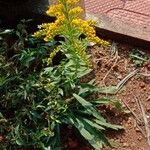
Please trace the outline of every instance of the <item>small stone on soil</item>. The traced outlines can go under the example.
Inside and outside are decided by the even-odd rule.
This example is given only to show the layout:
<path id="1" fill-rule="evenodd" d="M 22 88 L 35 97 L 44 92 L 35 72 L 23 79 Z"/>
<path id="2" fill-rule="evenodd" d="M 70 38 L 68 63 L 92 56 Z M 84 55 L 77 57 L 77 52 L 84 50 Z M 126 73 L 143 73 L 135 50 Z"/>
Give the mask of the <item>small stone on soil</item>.
<path id="1" fill-rule="evenodd" d="M 139 128 L 137 126 L 135 129 L 136 132 L 140 132 Z"/>
<path id="2" fill-rule="evenodd" d="M 140 137 L 136 138 L 140 141 L 142 140 L 142 136 L 138 136 Z"/>
<path id="3" fill-rule="evenodd" d="M 129 147 L 129 144 L 127 143 L 123 143 L 123 147 Z"/>
<path id="4" fill-rule="evenodd" d="M 149 101 L 150 101 L 150 94 L 146 100 Z"/>

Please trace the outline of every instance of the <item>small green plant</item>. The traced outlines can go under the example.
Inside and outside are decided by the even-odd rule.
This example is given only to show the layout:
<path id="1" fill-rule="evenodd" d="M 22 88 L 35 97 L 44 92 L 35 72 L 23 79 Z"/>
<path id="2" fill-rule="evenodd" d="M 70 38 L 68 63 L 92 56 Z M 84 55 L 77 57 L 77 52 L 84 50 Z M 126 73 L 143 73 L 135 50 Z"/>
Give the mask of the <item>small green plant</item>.
<path id="1" fill-rule="evenodd" d="M 31 126 L 30 119 L 27 121 L 26 115 L 26 111 L 29 112 L 32 107 L 30 107 L 30 103 L 32 103 L 34 99 L 33 91 L 32 85 L 38 80 L 40 72 L 44 66 L 47 66 L 43 63 L 43 59 L 48 57 L 48 51 L 53 47 L 54 43 L 52 42 L 45 42 L 41 40 L 34 38 L 30 35 L 25 32 L 19 30 L 13 30 L 9 32 L 3 31 L 1 32 L 0 49 L 0 98 L 1 96 L 0 105 L 0 149 L 4 150 L 11 149 L 25 149 L 25 147 L 31 147 L 29 146 L 20 146 L 18 138 L 14 138 L 14 136 L 17 132 L 17 125 L 20 130 L 20 124 L 28 124 L 32 130 L 33 127 Z M 33 143 L 32 145 L 37 145 Z"/>
<path id="2" fill-rule="evenodd" d="M 137 66 L 142 66 L 144 62 L 149 61 L 150 59 L 150 57 L 148 55 L 144 55 L 146 54 L 138 49 L 133 49 L 131 53 L 130 52 L 130 56 L 132 60 L 135 64 Z"/>

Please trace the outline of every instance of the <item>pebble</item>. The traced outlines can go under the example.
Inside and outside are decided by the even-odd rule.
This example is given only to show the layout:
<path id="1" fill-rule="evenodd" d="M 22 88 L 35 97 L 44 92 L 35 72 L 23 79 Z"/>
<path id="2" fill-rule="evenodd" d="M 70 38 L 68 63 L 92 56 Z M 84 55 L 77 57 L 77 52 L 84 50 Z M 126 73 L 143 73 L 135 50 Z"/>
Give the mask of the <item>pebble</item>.
<path id="1" fill-rule="evenodd" d="M 139 128 L 136 127 L 135 130 L 136 132 L 140 132 Z"/>
<path id="2" fill-rule="evenodd" d="M 148 115 L 145 117 L 148 119 L 150 119 L 150 116 Z"/>
<path id="3" fill-rule="evenodd" d="M 130 102 L 135 103 L 135 100 L 133 99 L 130 100 L 132 101 Z"/>
<path id="4" fill-rule="evenodd" d="M 140 141 L 142 140 L 142 136 L 140 136 L 136 139 Z"/>
<path id="5" fill-rule="evenodd" d="M 128 124 L 132 124 L 132 118 L 129 117 L 127 122 Z"/>
<path id="6" fill-rule="evenodd" d="M 127 143 L 123 143 L 123 147 L 129 147 L 129 144 Z"/>
<path id="7" fill-rule="evenodd" d="M 122 96 L 126 96 L 126 92 L 121 91 L 123 92 L 122 95 Z"/>
<path id="8" fill-rule="evenodd" d="M 134 108 L 131 110 L 135 111 L 138 109 Z"/>
<path id="9" fill-rule="evenodd" d="M 149 112 L 150 111 L 150 107 L 148 107 L 145 109 Z"/>
<path id="10" fill-rule="evenodd" d="M 147 91 L 147 88 L 145 87 L 142 89 L 145 91 Z"/>
<path id="11" fill-rule="evenodd" d="M 149 101 L 150 101 L 150 96 L 148 96 L 146 100 Z"/>
<path id="12" fill-rule="evenodd" d="M 142 82 L 140 85 L 141 88 L 144 88 L 145 87 L 145 83 Z"/>
<path id="13" fill-rule="evenodd" d="M 122 75 L 119 75 L 117 78 L 121 80 L 122 79 Z"/>

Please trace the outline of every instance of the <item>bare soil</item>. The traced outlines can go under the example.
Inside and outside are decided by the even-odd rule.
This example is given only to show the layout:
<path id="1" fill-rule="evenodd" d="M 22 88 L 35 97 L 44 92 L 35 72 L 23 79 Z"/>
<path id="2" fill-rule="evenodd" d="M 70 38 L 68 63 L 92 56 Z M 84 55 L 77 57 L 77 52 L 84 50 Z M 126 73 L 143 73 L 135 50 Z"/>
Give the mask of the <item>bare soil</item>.
<path id="1" fill-rule="evenodd" d="M 147 120 L 149 125 L 150 125 L 150 72 L 150 61 L 145 62 L 144 64 L 139 67 L 137 67 L 135 63 L 131 60 L 130 54 L 133 48 L 134 47 L 124 44 L 119 44 L 108 49 L 96 46 L 91 49 L 93 64 L 95 72 L 95 76 L 97 83 L 98 87 L 111 86 L 115 86 L 124 78 L 134 70 L 138 70 L 138 73 L 131 78 L 126 82 L 121 90 L 114 95 L 101 95 L 99 96 L 116 97 L 120 101 L 121 101 L 124 106 L 125 110 L 130 110 L 128 114 L 112 113 L 108 114 L 111 121 L 115 123 L 120 124 L 124 127 L 124 131 L 117 132 L 111 131 L 106 133 L 110 140 L 113 146 L 113 150 L 150 150 L 150 146 L 148 144 L 146 136 L 147 136 L 147 132 L 145 130 L 145 125 L 143 119 L 143 115 L 139 106 L 138 103 L 139 100 L 145 112 L 144 116 Z M 150 50 L 142 50 L 142 52 L 149 56 Z M 118 52 L 112 55 L 113 51 Z M 109 150 L 109 148 L 104 148 L 104 150 Z M 140 122 L 137 121 L 139 118 Z M 150 126 L 149 129 L 150 131 Z"/>

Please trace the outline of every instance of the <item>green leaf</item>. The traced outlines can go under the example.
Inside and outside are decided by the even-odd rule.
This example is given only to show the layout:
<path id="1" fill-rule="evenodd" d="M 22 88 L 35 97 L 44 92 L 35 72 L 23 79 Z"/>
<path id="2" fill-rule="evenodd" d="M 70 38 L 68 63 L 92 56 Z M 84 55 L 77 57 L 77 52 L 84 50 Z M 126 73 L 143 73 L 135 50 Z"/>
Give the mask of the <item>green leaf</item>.
<path id="1" fill-rule="evenodd" d="M 91 130 L 91 132 L 87 131 L 89 130 L 85 128 L 86 125 L 86 128 L 88 124 L 83 123 L 83 122 L 78 119 L 77 118 L 77 117 L 73 118 L 69 118 L 72 120 L 72 125 L 74 125 L 79 131 L 82 136 L 96 149 L 94 150 L 100 150 L 101 147 L 102 149 L 102 142 L 97 140 L 95 137 L 97 136 L 95 132 L 93 131 L 95 130 Z"/>
<path id="2" fill-rule="evenodd" d="M 19 130 L 19 128 L 20 126 L 18 125 L 15 129 L 15 131 L 16 139 L 15 139 L 17 144 L 21 146 L 21 145 L 25 145 L 24 144 L 23 138 L 22 140 Z"/>
<path id="3" fill-rule="evenodd" d="M 0 86 L 3 86 L 5 84 L 7 80 L 6 81 L 6 77 L 2 76 L 1 78 L 0 76 Z"/>
<path id="4" fill-rule="evenodd" d="M 40 108 L 45 109 L 46 107 L 42 105 L 37 105 L 36 108 Z"/>
<path id="5" fill-rule="evenodd" d="M 116 86 L 112 86 L 108 87 L 102 87 L 97 90 L 97 92 L 104 94 L 115 94 L 117 90 Z"/>
<path id="6" fill-rule="evenodd" d="M 106 105 L 113 104 L 115 100 L 113 100 L 105 98 L 100 98 L 98 99 L 97 99 L 90 101 L 92 104 L 97 106 L 100 105 Z"/>
<path id="7" fill-rule="evenodd" d="M 105 128 L 96 123 L 95 122 L 88 119 L 82 119 L 90 125 L 97 129 L 101 130 L 105 130 Z"/>
<path id="8" fill-rule="evenodd" d="M 30 110 L 30 114 L 34 117 L 32 118 L 42 119 L 40 115 L 40 113 L 39 115 L 36 111 L 32 110 L 31 112 Z"/>
<path id="9" fill-rule="evenodd" d="M 96 86 L 89 83 L 80 83 L 79 90 L 79 94 L 77 95 L 81 95 L 86 96 L 88 94 L 90 94 L 97 91 L 98 88 Z"/>
<path id="10" fill-rule="evenodd" d="M 1 32 L 0 31 L 0 35 L 12 33 L 13 31 L 14 30 L 7 29 L 5 30 Z"/>
<path id="11" fill-rule="evenodd" d="M 50 139 L 48 146 L 53 150 L 61 150 L 61 146 L 60 135 L 60 128 L 59 124 L 55 124 L 55 129 L 54 127 L 55 132 L 54 136 Z"/>
<path id="12" fill-rule="evenodd" d="M 123 129 L 123 127 L 119 125 L 115 125 L 105 122 L 100 121 L 102 120 L 94 119 L 95 123 L 96 123 L 102 126 L 116 130 Z"/>
<path id="13" fill-rule="evenodd" d="M 77 128 L 82 136 L 96 149 L 94 150 L 99 150 L 103 147 L 102 146 L 104 143 L 110 146 L 111 146 L 107 139 L 106 138 L 101 131 L 98 130 L 86 121 L 80 117 L 72 114 L 70 114 L 68 119 L 70 120 L 71 124 Z"/>
<path id="14" fill-rule="evenodd" d="M 106 122 L 105 120 L 96 109 L 91 103 L 85 100 L 81 97 L 78 95 L 74 93 L 73 96 L 77 99 L 75 100 L 79 100 L 78 101 L 82 106 L 86 108 L 87 112 L 94 116 L 94 117 L 103 121 Z"/>
<path id="15" fill-rule="evenodd" d="M 58 89 L 58 94 L 61 94 L 59 95 L 64 96 L 64 92 L 63 89 L 59 88 Z"/>
<path id="16" fill-rule="evenodd" d="M 3 114 L 0 112 L 0 118 L 4 118 Z"/>
<path id="17" fill-rule="evenodd" d="M 98 99 L 90 101 L 93 105 L 97 106 L 102 105 L 110 105 L 111 104 L 112 105 L 117 109 L 121 111 L 123 110 L 122 103 L 118 100 L 109 99 L 105 98 L 102 98 Z"/>
<path id="18" fill-rule="evenodd" d="M 83 124 L 85 129 L 92 135 L 94 135 L 94 138 L 90 140 L 88 140 L 91 145 L 96 149 L 94 150 L 100 150 L 98 149 L 102 148 L 102 146 L 104 143 L 109 146 L 111 147 L 110 143 L 108 141 L 104 135 L 100 130 L 94 129 L 96 128 L 86 122 L 82 119 L 80 119 L 82 118 L 78 119 L 78 123 L 79 122 Z M 85 137 L 85 139 L 87 135 L 83 133 L 83 134 Z"/>
<path id="19" fill-rule="evenodd" d="M 78 69 L 77 77 L 80 78 L 90 73 L 93 69 L 89 69 L 81 67 L 79 71 Z"/>

